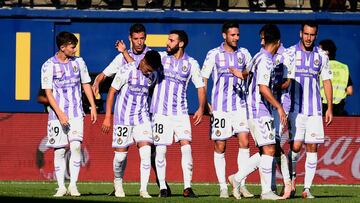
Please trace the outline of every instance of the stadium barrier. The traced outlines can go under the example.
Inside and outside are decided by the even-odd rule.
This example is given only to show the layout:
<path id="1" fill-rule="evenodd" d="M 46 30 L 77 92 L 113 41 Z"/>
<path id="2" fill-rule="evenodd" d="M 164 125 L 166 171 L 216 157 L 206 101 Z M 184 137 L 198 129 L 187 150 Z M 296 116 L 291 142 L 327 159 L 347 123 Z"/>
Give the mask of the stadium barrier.
<path id="1" fill-rule="evenodd" d="M 47 130 L 47 114 L 37 113 L 0 113 L 0 134 L 1 138 L 0 147 L 0 180 L 54 180 L 53 151 L 44 146 Z M 325 128 L 326 142 L 319 147 L 318 165 L 314 183 L 321 184 L 360 184 L 360 117 L 335 117 L 333 122 L 330 126 Z M 112 165 L 113 153 L 111 146 L 112 134 L 102 134 L 100 130 L 104 115 L 100 114 L 97 122 L 93 126 L 90 121 L 90 116 L 85 117 L 84 136 L 84 142 L 82 146 L 82 166 L 79 178 L 80 181 L 112 181 L 113 177 Z M 217 182 L 213 161 L 213 143 L 209 138 L 209 132 L 210 120 L 206 115 L 199 126 L 192 126 L 192 133 L 193 137 L 192 150 L 194 165 L 193 182 Z M 167 157 L 167 180 L 171 182 L 182 182 L 181 155 L 179 144 L 174 144 L 168 148 Z M 139 156 L 135 144 L 129 150 L 127 167 L 125 173 L 125 181 L 139 181 Z M 227 163 L 226 176 L 238 171 L 236 162 L 238 150 L 237 139 L 231 138 L 227 143 L 226 157 Z M 297 170 L 299 183 L 303 183 L 305 155 L 302 149 Z M 259 183 L 259 177 L 257 171 L 247 178 L 247 182 Z M 251 154 L 258 151 L 250 137 Z M 151 181 L 156 180 L 152 170 Z M 284 144 L 285 151 L 288 151 L 288 144 Z M 279 170 L 276 177 L 281 178 Z"/>

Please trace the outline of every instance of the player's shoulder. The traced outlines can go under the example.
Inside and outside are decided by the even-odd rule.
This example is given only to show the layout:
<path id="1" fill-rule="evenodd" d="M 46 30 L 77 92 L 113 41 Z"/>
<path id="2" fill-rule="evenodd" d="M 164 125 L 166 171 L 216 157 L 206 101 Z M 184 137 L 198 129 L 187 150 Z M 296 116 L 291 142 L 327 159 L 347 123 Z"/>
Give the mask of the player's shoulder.
<path id="1" fill-rule="evenodd" d="M 285 48 L 284 52 L 287 52 L 285 53 L 290 54 L 295 53 L 296 49 L 296 45 L 293 45 L 287 48 Z"/>
<path id="2" fill-rule="evenodd" d="M 207 56 L 211 55 L 215 55 L 219 53 L 221 48 L 222 47 L 216 47 L 208 51 Z"/>
<path id="3" fill-rule="evenodd" d="M 165 56 L 166 58 L 168 55 L 166 51 L 160 51 L 158 52 L 162 60 Z"/>
<path id="4" fill-rule="evenodd" d="M 325 51 L 319 47 L 316 47 L 316 49 L 320 56 L 324 57 L 325 55 L 327 58 L 327 55 Z"/>
<path id="5" fill-rule="evenodd" d="M 237 51 L 245 54 L 250 54 L 250 53 L 247 48 L 241 47 L 239 47 Z"/>

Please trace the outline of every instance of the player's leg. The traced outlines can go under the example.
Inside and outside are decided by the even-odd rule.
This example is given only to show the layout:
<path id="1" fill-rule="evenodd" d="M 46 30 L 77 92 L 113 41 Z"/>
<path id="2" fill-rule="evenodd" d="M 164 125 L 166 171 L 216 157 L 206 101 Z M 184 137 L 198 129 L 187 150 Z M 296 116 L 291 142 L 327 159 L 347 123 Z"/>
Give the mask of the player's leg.
<path id="1" fill-rule="evenodd" d="M 154 143 L 156 147 L 156 155 L 155 160 L 157 173 L 157 177 L 159 182 L 160 192 L 159 196 L 162 197 L 167 197 L 171 196 L 168 193 L 166 182 L 166 159 L 167 145 L 172 145 L 174 131 L 173 129 L 172 118 L 169 116 L 167 116 L 156 114 L 153 117 L 153 123 L 152 127 L 153 137 Z"/>
<path id="2" fill-rule="evenodd" d="M 140 159 L 140 196 L 144 198 L 151 198 L 147 191 L 147 188 L 150 175 L 151 163 L 151 144 L 153 143 L 152 128 L 151 124 L 150 122 L 146 122 L 140 125 L 134 126 L 133 131 L 132 133 L 135 140 L 139 149 Z"/>
<path id="3" fill-rule="evenodd" d="M 125 171 L 127 160 L 128 149 L 129 145 L 133 144 L 133 140 L 132 135 L 133 128 L 132 126 L 120 125 L 114 124 L 113 129 L 112 146 L 114 149 L 113 167 L 114 177 L 114 182 L 115 196 L 118 197 L 125 197 L 125 193 L 123 187 L 123 179 Z"/>
<path id="4" fill-rule="evenodd" d="M 184 115 L 186 116 L 175 116 L 174 119 L 174 123 L 177 127 L 174 129 L 175 133 L 175 142 L 180 142 L 181 148 L 181 152 L 182 156 L 181 163 L 183 173 L 184 185 L 183 196 L 186 197 L 192 198 L 196 198 L 197 196 L 192 189 L 191 183 L 192 179 L 193 171 L 193 162 L 191 146 L 192 137 L 190 119 L 188 115 Z"/>
<path id="5" fill-rule="evenodd" d="M 80 170 L 81 164 L 81 143 L 83 140 L 83 117 L 77 117 L 79 118 L 74 118 L 69 120 L 69 124 L 70 128 L 69 132 L 68 137 L 70 144 L 70 151 L 71 153 L 69 162 L 70 174 L 70 183 L 68 189 L 68 193 L 72 196 L 79 196 L 81 195 L 78 190 L 76 185 L 78 178 Z"/>
<path id="6" fill-rule="evenodd" d="M 305 173 L 304 184 L 304 190 L 302 194 L 303 199 L 304 198 L 314 198 L 310 191 L 311 186 L 316 172 L 317 163 L 318 159 L 317 154 L 317 150 L 318 144 L 323 144 L 324 142 L 324 138 L 323 121 L 321 116 L 309 116 L 307 124 L 305 139 L 306 149 Z"/>
<path id="7" fill-rule="evenodd" d="M 67 194 L 67 190 L 65 186 L 65 173 L 66 169 L 65 152 L 65 146 L 69 145 L 68 144 L 68 141 L 67 136 L 64 132 L 59 120 L 50 120 L 52 121 L 48 121 L 48 127 L 47 131 L 48 131 L 47 137 L 48 137 L 46 145 L 47 147 L 54 148 L 54 166 L 56 178 L 58 186 L 57 193 L 53 195 L 56 197 L 61 197 Z"/>
<path id="8" fill-rule="evenodd" d="M 160 184 L 158 178 L 156 167 L 156 159 L 155 161 L 156 155 L 156 147 L 153 143 L 151 146 L 151 166 L 153 170 L 156 177 L 155 176 L 157 185 L 160 189 Z M 168 196 L 171 196 L 172 192 L 171 194 L 171 189 L 166 180 L 165 182 L 167 189 Z"/>

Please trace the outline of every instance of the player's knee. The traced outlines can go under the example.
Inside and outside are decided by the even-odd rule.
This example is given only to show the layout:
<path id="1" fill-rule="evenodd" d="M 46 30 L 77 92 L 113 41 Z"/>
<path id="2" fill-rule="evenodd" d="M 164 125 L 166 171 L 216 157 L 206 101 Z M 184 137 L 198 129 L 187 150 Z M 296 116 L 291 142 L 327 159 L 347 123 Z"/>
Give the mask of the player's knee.
<path id="1" fill-rule="evenodd" d="M 156 146 L 156 156 L 158 157 L 162 157 L 162 159 L 165 155 L 167 151 L 167 147 L 164 145 L 160 145 Z"/>
<path id="2" fill-rule="evenodd" d="M 129 152 L 121 152 L 115 151 L 114 160 L 116 162 L 121 162 L 125 160 L 127 156 L 127 153 Z"/>
<path id="3" fill-rule="evenodd" d="M 225 148 L 226 148 L 225 142 L 217 141 L 216 140 L 214 147 L 215 152 L 220 153 L 220 154 L 225 152 Z"/>
<path id="4" fill-rule="evenodd" d="M 143 146 L 139 148 L 139 152 L 141 160 L 146 161 L 147 159 L 150 163 L 151 151 L 151 147 L 148 145 L 144 145 L 146 146 Z"/>
<path id="5" fill-rule="evenodd" d="M 70 147 L 71 153 L 80 153 L 81 151 L 81 143 L 78 141 L 73 141 L 70 143 Z"/>

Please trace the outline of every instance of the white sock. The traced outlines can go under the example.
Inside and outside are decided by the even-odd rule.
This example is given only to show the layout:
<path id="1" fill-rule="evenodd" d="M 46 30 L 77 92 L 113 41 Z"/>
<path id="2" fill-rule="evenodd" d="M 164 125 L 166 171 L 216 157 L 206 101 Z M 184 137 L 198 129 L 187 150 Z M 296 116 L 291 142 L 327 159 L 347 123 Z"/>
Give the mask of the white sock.
<path id="1" fill-rule="evenodd" d="M 192 174 L 193 170 L 193 164 L 192 153 L 190 144 L 186 144 L 186 145 L 181 146 L 182 160 L 181 165 L 182 163 L 182 167 L 184 182 L 184 189 L 191 187 Z"/>
<path id="2" fill-rule="evenodd" d="M 160 145 L 156 146 L 156 156 L 155 160 L 156 162 L 156 166 L 157 174 L 160 186 L 160 190 L 163 189 L 167 189 L 165 181 L 166 173 L 166 155 L 167 147 L 164 145 Z"/>
<path id="3" fill-rule="evenodd" d="M 139 148 L 140 160 L 141 158 L 140 165 L 140 183 L 141 183 L 140 187 L 140 191 L 147 191 L 147 187 L 149 179 L 151 166 L 151 148 L 149 145 L 145 145 L 145 146 Z"/>
<path id="4" fill-rule="evenodd" d="M 290 150 L 288 155 L 289 161 L 289 170 L 291 179 L 296 178 L 296 165 L 299 157 L 299 153 L 293 152 L 295 151 Z"/>
<path id="5" fill-rule="evenodd" d="M 239 148 L 237 159 L 238 169 L 240 171 L 245 169 L 243 169 L 244 167 L 246 162 L 249 158 L 250 156 L 250 152 L 249 148 L 245 149 L 243 148 Z M 245 186 L 245 184 L 246 176 L 241 182 L 241 187 Z"/>
<path id="6" fill-rule="evenodd" d="M 274 157 L 273 160 L 272 165 L 272 169 L 271 184 L 271 190 L 273 191 L 277 191 L 276 182 L 276 175 L 277 171 L 276 170 L 277 166 L 280 162 L 280 158 L 278 157 Z"/>
<path id="7" fill-rule="evenodd" d="M 127 160 L 127 153 L 129 152 L 120 152 L 116 151 L 114 152 L 113 165 L 114 177 L 114 181 L 122 181 L 122 179 L 123 179 L 126 166 Z"/>
<path id="8" fill-rule="evenodd" d="M 304 188 L 308 188 L 310 189 L 313 180 L 315 175 L 317 164 L 317 152 L 307 152 L 306 155 L 305 170 L 304 187 Z"/>
<path id="9" fill-rule="evenodd" d="M 76 182 L 77 182 L 80 170 L 81 162 L 81 143 L 78 141 L 72 141 L 70 144 L 70 149 L 71 153 L 69 166 L 70 170 L 70 187 L 76 187 Z"/>
<path id="10" fill-rule="evenodd" d="M 226 164 L 225 157 L 225 153 L 220 154 L 216 152 L 214 152 L 214 162 L 216 174 L 219 182 L 220 188 L 221 189 L 227 189 L 227 185 L 225 176 Z"/>
<path id="11" fill-rule="evenodd" d="M 280 159 L 280 163 L 281 171 L 283 178 L 284 183 L 288 182 L 289 181 L 290 181 L 289 167 L 288 167 L 289 165 L 287 156 L 285 154 L 281 154 Z"/>
<path id="12" fill-rule="evenodd" d="M 261 175 L 262 194 L 272 191 L 271 188 L 272 175 L 273 157 L 271 156 L 262 154 L 260 160 L 260 164 L 259 168 Z"/>
<path id="13" fill-rule="evenodd" d="M 64 181 L 65 177 L 66 164 L 65 161 L 65 150 L 64 148 L 54 149 L 54 165 L 57 182 L 59 188 L 61 188 L 65 187 Z"/>
<path id="14" fill-rule="evenodd" d="M 238 171 L 235 175 L 235 177 L 234 177 L 237 182 L 240 182 L 250 174 L 256 170 L 259 166 L 260 162 L 260 155 L 261 154 L 257 153 L 253 155 L 248 159 L 243 168 L 245 170 Z"/>

